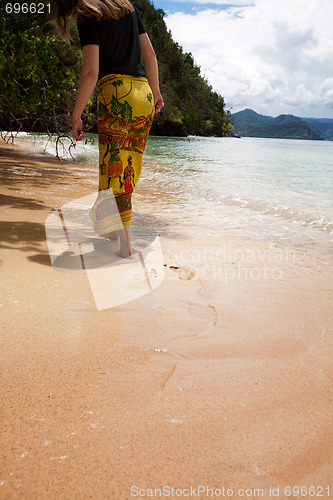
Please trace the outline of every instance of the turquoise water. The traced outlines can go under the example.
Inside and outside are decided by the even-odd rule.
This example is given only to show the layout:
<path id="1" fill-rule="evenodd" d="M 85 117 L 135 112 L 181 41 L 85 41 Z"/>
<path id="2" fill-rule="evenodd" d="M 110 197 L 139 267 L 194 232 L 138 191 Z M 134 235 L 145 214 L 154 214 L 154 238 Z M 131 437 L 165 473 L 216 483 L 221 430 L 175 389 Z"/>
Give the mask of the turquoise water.
<path id="1" fill-rule="evenodd" d="M 199 224 L 204 225 L 219 233 L 226 231 L 272 241 L 277 243 L 311 247 L 318 243 L 324 243 L 327 252 L 333 236 L 333 142 L 246 138 L 203 138 L 199 137 L 177 138 L 166 138 L 150 137 L 144 157 L 149 166 L 143 173 L 144 181 L 152 186 L 152 192 L 157 191 L 160 187 L 182 200 L 183 210 Z"/>
<path id="2" fill-rule="evenodd" d="M 191 137 L 184 138 L 150 137 L 145 151 L 143 172 L 136 190 L 136 194 L 149 191 L 155 214 L 163 215 L 166 211 L 180 217 L 184 224 L 198 226 L 214 235 L 223 233 L 245 235 L 282 244 L 312 246 L 317 243 L 330 244 L 333 236 L 333 142 L 247 138 L 213 138 Z M 78 144 L 74 155 L 78 161 L 85 163 L 84 173 L 88 181 L 96 185 L 97 171 L 97 137 L 91 137 L 95 141 L 87 144 Z"/>
<path id="3" fill-rule="evenodd" d="M 239 139 L 200 138 L 196 137 L 181 139 L 152 137 L 149 141 L 146 151 L 146 159 L 153 167 L 151 174 L 152 179 L 170 189 L 197 197 L 204 202 L 239 206 L 255 212 L 277 215 L 286 220 L 295 220 L 328 232 L 333 232 L 333 206 L 332 202 L 333 184 L 333 142 L 276 140 L 247 138 Z"/>

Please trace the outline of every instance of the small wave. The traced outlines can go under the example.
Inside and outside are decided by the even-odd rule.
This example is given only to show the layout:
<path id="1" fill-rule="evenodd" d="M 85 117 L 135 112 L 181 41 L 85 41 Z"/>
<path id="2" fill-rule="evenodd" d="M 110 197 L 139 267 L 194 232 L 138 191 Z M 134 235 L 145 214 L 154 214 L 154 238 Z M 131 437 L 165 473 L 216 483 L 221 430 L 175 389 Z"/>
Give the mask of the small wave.
<path id="1" fill-rule="evenodd" d="M 276 156 L 277 143 L 274 141 L 275 154 L 272 159 L 271 142 L 263 140 L 237 142 L 193 137 L 188 138 L 152 138 L 148 141 L 140 183 L 149 190 L 151 199 L 159 199 L 161 204 L 170 204 L 177 199 L 177 207 L 181 201 L 188 206 L 204 208 L 206 212 L 213 213 L 216 207 L 233 207 L 248 218 L 251 213 L 271 221 L 292 223 L 319 230 L 329 234 L 333 234 L 333 224 L 330 201 L 330 152 L 324 151 L 319 156 L 318 143 L 314 152 L 307 148 L 305 158 L 303 143 L 293 147 L 292 154 L 284 149 L 284 142 L 279 146 L 280 156 Z M 98 166 L 98 149 L 97 136 L 87 135 L 86 140 L 76 146 L 72 151 L 85 178 L 96 180 Z M 18 135 L 23 139 L 45 147 L 50 137 L 23 133 Z M 54 144 L 48 142 L 47 151 L 55 155 Z M 82 170 L 82 162 L 86 163 Z"/>
<path id="2" fill-rule="evenodd" d="M 299 210 L 294 207 L 288 207 L 274 206 L 263 200 L 248 199 L 237 197 L 227 196 L 221 199 L 224 205 L 235 206 L 248 209 L 255 212 L 270 215 L 281 218 L 287 222 L 292 222 L 294 221 L 300 223 L 305 226 L 311 226 L 315 228 L 320 229 L 333 234 L 333 222 L 328 220 L 324 215 L 315 214 Z"/>

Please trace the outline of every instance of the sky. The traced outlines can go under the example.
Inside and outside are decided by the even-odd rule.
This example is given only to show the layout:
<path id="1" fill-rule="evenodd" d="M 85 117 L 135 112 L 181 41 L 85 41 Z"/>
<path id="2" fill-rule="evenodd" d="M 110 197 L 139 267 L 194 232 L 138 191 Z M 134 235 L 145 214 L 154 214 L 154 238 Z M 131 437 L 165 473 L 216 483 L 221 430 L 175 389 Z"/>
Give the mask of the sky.
<path id="1" fill-rule="evenodd" d="M 248 108 L 265 115 L 274 116 L 281 114 L 291 114 L 302 117 L 325 118 L 333 118 L 333 0 L 228 0 L 212 0 L 209 4 L 203 0 L 153 0 L 154 8 L 162 8 L 166 14 L 164 19 L 175 41 L 180 44 L 185 52 L 191 52 L 197 65 L 212 87 L 224 97 L 226 108 L 233 113 Z"/>

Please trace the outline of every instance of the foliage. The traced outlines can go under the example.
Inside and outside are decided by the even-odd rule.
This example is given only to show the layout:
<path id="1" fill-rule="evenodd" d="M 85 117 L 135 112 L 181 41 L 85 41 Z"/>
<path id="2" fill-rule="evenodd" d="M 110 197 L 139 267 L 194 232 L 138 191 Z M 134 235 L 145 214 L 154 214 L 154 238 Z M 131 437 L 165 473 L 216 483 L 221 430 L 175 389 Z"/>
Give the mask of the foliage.
<path id="1" fill-rule="evenodd" d="M 5 40 L 0 49 L 0 129 L 64 133 L 69 132 L 71 127 L 71 110 L 74 104 L 82 63 L 81 51 L 76 26 L 71 27 L 72 42 L 68 44 L 57 37 L 53 26 L 47 22 L 46 15 L 31 13 L 21 14 L 7 13 L 3 8 L 0 12 L 0 39 Z M 137 0 L 135 4 L 141 13 L 145 25 L 154 46 L 159 63 L 161 91 L 165 101 L 165 109 L 155 117 L 152 129 L 152 134 L 163 135 L 231 135 L 232 126 L 229 120 L 229 112 L 225 111 L 223 98 L 215 92 L 200 74 L 200 69 L 195 63 L 191 54 L 183 52 L 182 48 L 174 41 L 164 22 L 164 12 L 160 9 L 156 10 L 149 0 Z M 97 102 L 95 93 L 88 104 L 83 118 L 87 130 L 97 132 Z"/>
<path id="2" fill-rule="evenodd" d="M 81 69 L 81 55 L 77 46 L 68 44 L 55 37 L 53 25 L 47 24 L 46 15 L 38 14 L 7 13 L 3 10 L 0 14 L 0 39 L 5 40 L 0 51 L 0 129 L 5 130 L 45 131 L 61 133 L 70 129 L 70 108 L 74 98 L 78 79 Z"/>
<path id="3" fill-rule="evenodd" d="M 232 134 L 232 126 L 229 120 L 229 112 L 224 110 L 225 104 L 223 98 L 213 90 L 206 80 L 200 74 L 200 68 L 195 64 L 192 54 L 183 52 L 182 48 L 172 39 L 171 32 L 167 30 L 164 18 L 165 13 L 161 9 L 157 9 L 147 0 L 136 0 L 135 4 L 140 12 L 156 53 L 159 66 L 161 92 L 164 98 L 165 106 L 161 113 L 156 115 L 151 132 L 160 135 L 214 135 L 219 136 Z M 172 130 L 179 133 L 172 134 Z"/>

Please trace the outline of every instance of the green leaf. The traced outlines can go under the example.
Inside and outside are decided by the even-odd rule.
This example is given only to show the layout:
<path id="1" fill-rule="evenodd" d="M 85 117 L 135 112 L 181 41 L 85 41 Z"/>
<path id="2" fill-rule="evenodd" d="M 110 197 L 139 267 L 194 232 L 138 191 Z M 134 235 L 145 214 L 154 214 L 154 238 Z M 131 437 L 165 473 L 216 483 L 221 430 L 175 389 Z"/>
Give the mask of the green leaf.
<path id="1" fill-rule="evenodd" d="M 110 110 L 112 115 L 116 115 L 116 116 L 120 115 L 122 108 L 123 104 L 118 101 L 114 95 L 113 94 L 110 105 L 111 103 Z"/>
<path id="2" fill-rule="evenodd" d="M 112 85 L 116 88 L 120 86 L 121 85 L 123 85 L 123 80 L 117 80 L 113 82 L 112 81 Z"/>
<path id="3" fill-rule="evenodd" d="M 109 111 L 107 107 L 106 107 L 102 101 L 99 101 L 98 106 L 98 114 L 103 117 L 102 118 L 104 121 L 109 115 Z"/>
<path id="4" fill-rule="evenodd" d="M 125 101 L 122 106 L 120 114 L 122 118 L 127 125 L 131 123 L 133 123 L 132 116 L 132 108 L 127 101 Z"/>

